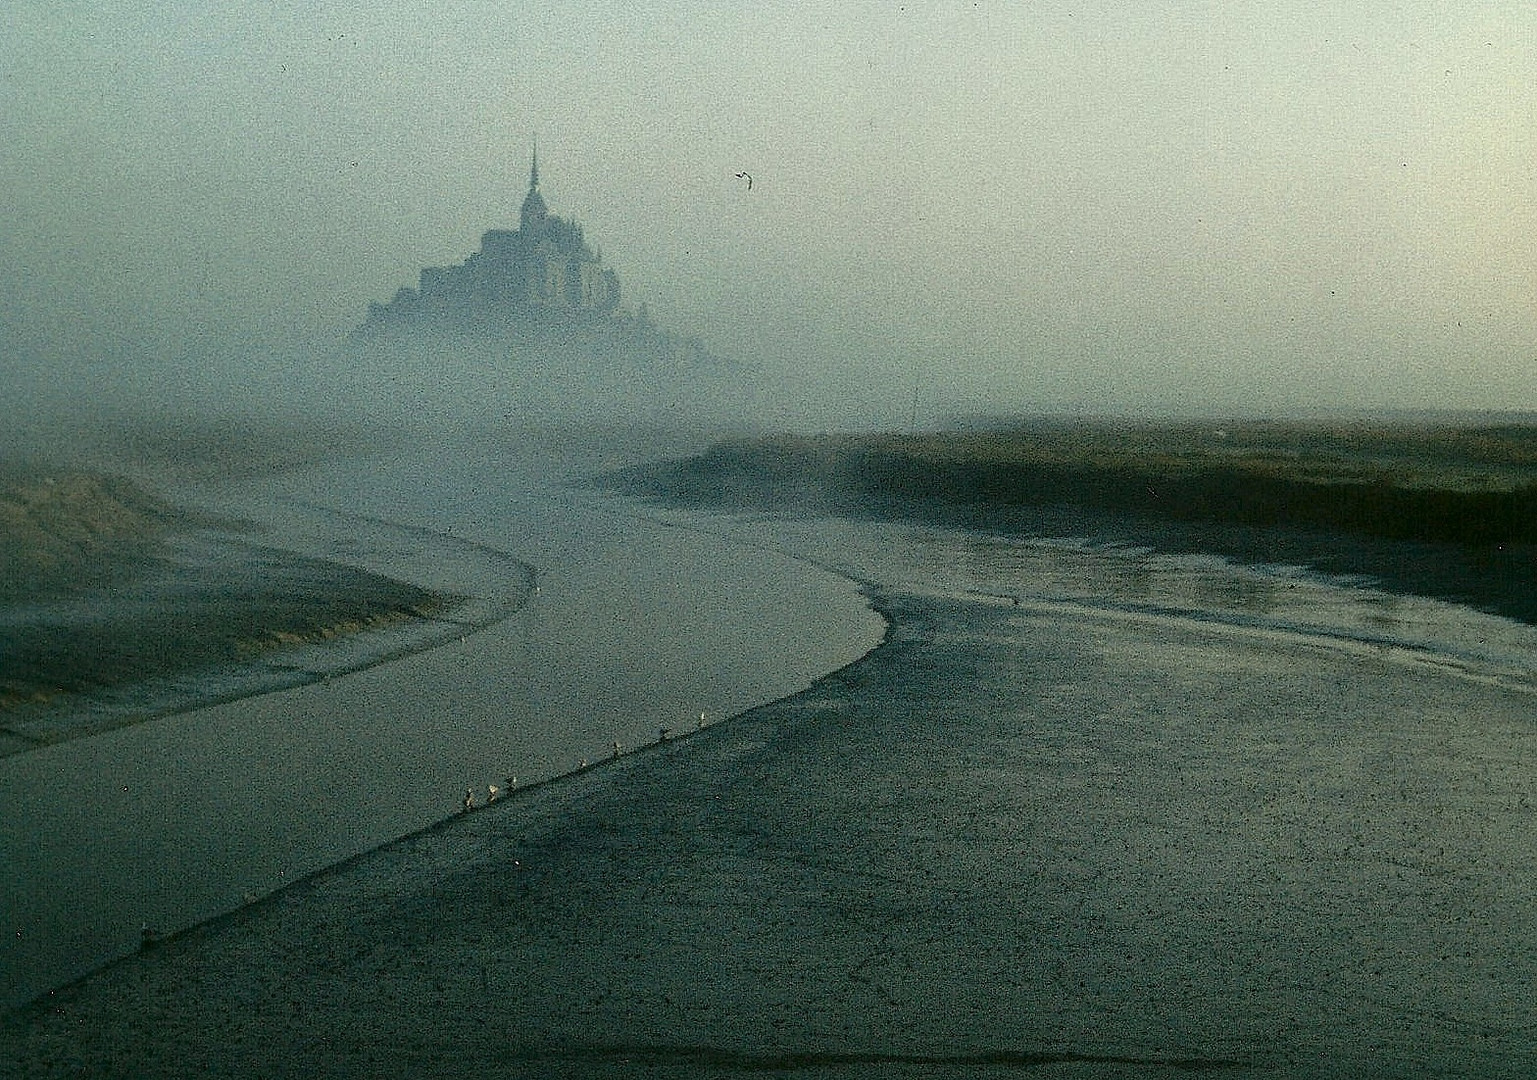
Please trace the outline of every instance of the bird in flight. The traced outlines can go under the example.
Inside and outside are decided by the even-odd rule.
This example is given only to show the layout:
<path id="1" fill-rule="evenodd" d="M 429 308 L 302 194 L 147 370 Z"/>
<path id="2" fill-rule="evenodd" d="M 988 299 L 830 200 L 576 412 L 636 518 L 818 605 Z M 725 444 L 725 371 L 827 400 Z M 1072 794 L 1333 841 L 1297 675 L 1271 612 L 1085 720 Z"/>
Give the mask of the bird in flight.
<path id="1" fill-rule="evenodd" d="M 735 176 L 739 179 L 745 179 L 748 191 L 752 190 L 753 181 L 751 176 L 745 172 L 738 172 Z"/>

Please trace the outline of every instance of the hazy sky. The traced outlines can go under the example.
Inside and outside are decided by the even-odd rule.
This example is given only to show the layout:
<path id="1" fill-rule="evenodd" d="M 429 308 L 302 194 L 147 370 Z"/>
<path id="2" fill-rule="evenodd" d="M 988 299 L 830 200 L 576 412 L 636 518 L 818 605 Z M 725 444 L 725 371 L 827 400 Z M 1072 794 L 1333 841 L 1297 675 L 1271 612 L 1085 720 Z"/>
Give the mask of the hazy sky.
<path id="1" fill-rule="evenodd" d="M 904 410 L 915 385 L 925 411 L 958 406 L 1285 410 L 1311 405 L 1537 407 L 1537 4 L 1108 2 L 827 3 L 609 2 L 266 3 L 230 9 L 200 0 L 9 0 L 0 13 L 0 330 L 13 358 L 168 356 L 195 372 L 222 371 L 252 343 L 277 351 L 339 336 L 424 267 L 462 261 L 486 228 L 515 226 L 533 138 L 539 138 L 542 190 L 553 212 L 577 219 L 621 276 L 629 303 L 645 301 L 661 323 L 701 334 L 714 349 L 791 373 L 857 409 Z"/>

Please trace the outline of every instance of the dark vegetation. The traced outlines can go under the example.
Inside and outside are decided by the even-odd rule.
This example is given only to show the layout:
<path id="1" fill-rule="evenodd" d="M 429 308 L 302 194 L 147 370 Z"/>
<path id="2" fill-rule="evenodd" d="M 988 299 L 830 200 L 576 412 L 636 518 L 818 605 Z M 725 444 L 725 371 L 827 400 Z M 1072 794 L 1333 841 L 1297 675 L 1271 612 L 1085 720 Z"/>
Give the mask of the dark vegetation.
<path id="1" fill-rule="evenodd" d="M 423 589 L 353 568 L 240 544 L 218 561 L 151 560 L 107 589 L 79 590 L 55 603 L 30 606 L 19 620 L 0 616 L 0 715 L 19 708 L 49 706 L 67 697 L 90 696 L 128 686 L 247 663 L 264 654 L 430 616 L 444 606 L 444 598 Z"/>
<path id="2" fill-rule="evenodd" d="M 636 492 L 726 505 L 795 506 L 826 512 L 894 517 L 1041 534 L 1088 531 L 1104 538 L 1180 550 L 1205 550 L 1248 560 L 1302 562 L 1329 571 L 1372 575 L 1391 588 L 1464 600 L 1526 620 L 1537 620 L 1537 426 L 1512 424 L 1479 426 L 1389 424 L 1121 424 L 1085 422 L 1043 422 L 1001 430 L 912 435 L 781 437 L 723 443 L 692 459 L 616 474 L 611 481 Z"/>
<path id="3" fill-rule="evenodd" d="M 1537 540 L 1537 427 L 1404 432 L 1379 429 L 1197 428 L 1109 428 L 1084 425 L 1045 430 L 946 435 L 779 439 L 719 445 L 679 470 L 678 477 L 697 487 L 720 481 L 728 489 L 748 481 L 786 489 L 806 480 L 859 499 L 935 499 L 957 504 L 1067 504 L 1178 519 L 1269 527 L 1313 527 L 1393 539 L 1478 544 Z"/>
<path id="4" fill-rule="evenodd" d="M 163 501 L 127 479 L 72 470 L 58 471 L 35 465 L 0 465 L 0 600 L 38 596 L 87 581 L 101 582 L 133 558 L 147 553 L 157 541 L 186 520 Z"/>
<path id="5" fill-rule="evenodd" d="M 263 653 L 429 615 L 443 607 L 446 597 L 360 570 L 253 545 L 245 538 L 209 526 L 219 524 L 184 514 L 130 480 L 108 475 L 12 465 L 0 472 L 0 711 L 46 706 L 63 698 L 245 662 Z"/>

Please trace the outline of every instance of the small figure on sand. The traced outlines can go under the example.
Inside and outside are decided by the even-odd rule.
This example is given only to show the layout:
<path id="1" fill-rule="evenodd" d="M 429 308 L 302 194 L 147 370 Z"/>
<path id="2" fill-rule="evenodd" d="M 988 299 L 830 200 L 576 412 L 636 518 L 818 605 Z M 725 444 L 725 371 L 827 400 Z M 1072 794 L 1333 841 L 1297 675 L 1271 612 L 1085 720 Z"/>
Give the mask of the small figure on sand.
<path id="1" fill-rule="evenodd" d="M 493 784 L 488 786 L 488 803 L 496 801 L 499 797 L 501 793 L 501 789 L 497 786 Z"/>
<path id="2" fill-rule="evenodd" d="M 467 788 L 464 797 L 462 808 L 463 812 L 468 812 L 473 809 L 474 805 L 473 794 L 472 789 Z"/>
<path id="3" fill-rule="evenodd" d="M 613 758 L 619 757 L 621 752 L 621 743 L 617 740 L 612 743 L 611 749 Z"/>
<path id="4" fill-rule="evenodd" d="M 671 734 L 671 729 L 667 727 L 661 727 L 659 733 L 659 741 L 666 742 Z"/>

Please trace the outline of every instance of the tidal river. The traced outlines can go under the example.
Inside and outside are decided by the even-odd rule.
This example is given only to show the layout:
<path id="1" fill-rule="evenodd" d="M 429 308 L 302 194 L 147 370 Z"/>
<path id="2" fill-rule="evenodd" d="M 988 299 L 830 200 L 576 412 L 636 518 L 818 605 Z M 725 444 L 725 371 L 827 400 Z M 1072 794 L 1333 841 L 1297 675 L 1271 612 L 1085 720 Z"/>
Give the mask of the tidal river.
<path id="1" fill-rule="evenodd" d="M 883 853 L 863 837 L 907 836 L 977 882 L 929 911 L 904 893 L 881 900 L 904 917 L 871 924 L 911 952 L 901 1023 L 898 993 L 850 1013 L 879 1026 L 860 1048 L 960 1016 L 1002 1046 L 1028 1014 L 1044 1025 L 1041 1045 L 1103 1043 L 1105 1009 L 1131 1010 L 1141 1045 L 1162 1045 L 1175 1018 L 1192 1026 L 1173 1043 L 1212 1046 L 1242 1060 L 1292 1039 L 1273 1019 L 1307 1010 L 1319 1047 L 1344 1037 L 1334 1015 L 1519 1040 L 1536 1020 L 1521 988 L 1536 971 L 1537 629 L 1452 604 L 1378 592 L 1369 582 L 1098 543 L 1091 536 L 1016 537 L 873 522 L 660 509 L 560 484 L 561 469 L 479 449 L 415 447 L 393 456 L 333 465 L 198 498 L 272 523 L 299 548 L 494 600 L 497 582 L 475 579 L 485 561 L 441 555 L 459 541 L 507 552 L 535 568 L 538 591 L 510 617 L 430 650 L 347 675 L 0 760 L 0 836 L 8 1000 L 23 1000 L 136 945 L 142 923 L 173 930 L 453 813 L 466 788 L 551 777 L 610 754 L 795 691 L 872 649 L 884 632 L 854 581 L 926 622 L 826 693 L 848 697 L 848 724 L 775 782 L 844 791 L 843 754 L 883 754 L 882 780 L 855 800 L 873 833 L 816 827 L 822 870 L 844 858 L 856 870 Z M 843 986 L 834 962 L 807 962 L 805 986 L 770 980 L 730 985 L 800 1003 Z M 933 895 L 903 842 L 881 873 L 855 877 Z M 960 984 L 997 1008 L 946 1012 L 931 1003 Z M 763 942 L 762 968 L 814 949 L 799 938 Z M 1002 939 L 1037 966 L 1011 967 L 983 970 Z M 728 1001 L 699 1015 L 771 1014 Z M 587 1023 L 557 1000 L 549 1022 Z M 420 549 L 382 538 L 387 529 L 424 538 Z M 678 939 L 704 949 L 719 935 L 692 931 Z M 858 907 L 814 915 L 859 921 Z M 761 900 L 792 908 L 801 892 Z M 956 975 L 959 956 L 983 966 Z"/>
<path id="2" fill-rule="evenodd" d="M 664 524 L 633 503 L 569 490 L 562 481 L 571 464 L 557 455 L 495 450 L 467 441 L 337 462 L 273 478 L 175 493 L 183 500 L 264 524 L 261 543 L 348 563 L 474 598 L 471 623 L 439 645 L 337 677 L 207 707 L 0 759 L 0 984 L 6 1005 L 26 1000 L 137 946 L 144 927 L 166 933 L 242 905 L 302 876 L 456 812 L 468 791 L 483 803 L 491 788 L 544 780 L 660 738 L 663 727 L 678 734 L 789 693 L 866 653 L 885 628 L 850 581 L 787 554 L 700 530 Z M 324 647 L 357 651 L 356 641 Z"/>

